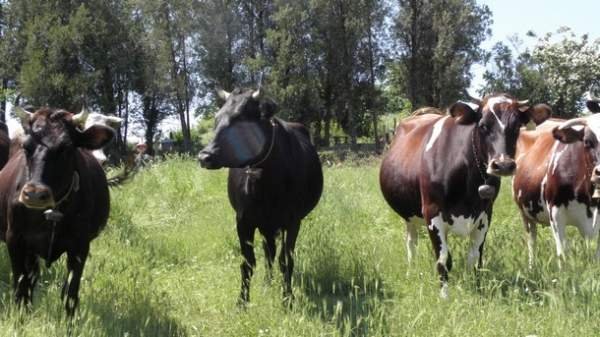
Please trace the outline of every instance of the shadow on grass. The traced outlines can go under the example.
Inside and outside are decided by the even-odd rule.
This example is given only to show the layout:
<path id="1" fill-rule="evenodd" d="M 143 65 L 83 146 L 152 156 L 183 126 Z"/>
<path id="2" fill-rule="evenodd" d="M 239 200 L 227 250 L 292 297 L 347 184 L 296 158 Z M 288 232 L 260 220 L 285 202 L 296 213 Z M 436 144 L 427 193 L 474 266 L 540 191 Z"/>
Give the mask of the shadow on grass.
<path id="1" fill-rule="evenodd" d="M 324 273 L 310 270 L 295 274 L 295 284 L 301 290 L 303 299 L 306 303 L 307 314 L 317 317 L 325 322 L 335 324 L 341 336 L 368 336 L 387 335 L 385 306 L 381 305 L 386 299 L 394 296 L 385 292 L 381 278 L 364 276 L 367 274 L 359 271 L 354 275 L 363 275 L 360 280 L 337 273 Z"/>
<path id="2" fill-rule="evenodd" d="M 114 302 L 103 298 L 88 298 L 81 313 L 81 318 L 85 320 L 86 316 L 91 316 L 91 319 L 98 319 L 98 326 L 104 330 L 104 335 L 109 336 L 154 336 L 158 337 L 167 336 L 187 336 L 187 333 L 177 320 L 169 315 L 167 306 L 157 303 L 146 296 L 141 296 L 121 307 L 115 307 Z"/>

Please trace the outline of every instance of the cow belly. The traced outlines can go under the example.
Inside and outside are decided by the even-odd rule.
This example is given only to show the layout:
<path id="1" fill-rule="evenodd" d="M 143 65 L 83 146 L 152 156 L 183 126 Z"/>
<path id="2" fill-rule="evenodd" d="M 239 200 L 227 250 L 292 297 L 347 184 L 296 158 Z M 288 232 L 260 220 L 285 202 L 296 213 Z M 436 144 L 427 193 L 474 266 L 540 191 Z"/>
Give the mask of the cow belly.
<path id="1" fill-rule="evenodd" d="M 531 200 L 526 202 L 521 206 L 525 216 L 529 219 L 542 224 L 549 224 L 549 214 L 546 207 L 543 204 L 542 200 L 537 201 Z"/>
<path id="2" fill-rule="evenodd" d="M 591 215 L 588 217 L 588 205 L 572 199 L 567 205 L 555 206 L 551 206 L 551 212 L 558 221 L 563 221 L 565 225 L 575 226 L 583 237 L 590 238 L 597 235 L 600 228 L 600 226 L 593 226 L 593 209 Z"/>
<path id="3" fill-rule="evenodd" d="M 488 221 L 488 216 L 486 212 L 482 212 L 476 217 L 466 217 L 462 215 L 458 216 L 451 215 L 451 223 L 448 227 L 451 232 L 458 235 L 463 236 L 469 236 L 477 228 L 481 226 Z"/>

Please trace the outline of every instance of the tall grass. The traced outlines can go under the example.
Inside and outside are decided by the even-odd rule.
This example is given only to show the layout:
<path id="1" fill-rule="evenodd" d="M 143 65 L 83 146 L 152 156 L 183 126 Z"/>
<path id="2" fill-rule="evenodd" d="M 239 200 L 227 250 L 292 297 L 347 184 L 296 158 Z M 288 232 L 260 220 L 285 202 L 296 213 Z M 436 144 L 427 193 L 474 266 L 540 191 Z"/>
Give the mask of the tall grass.
<path id="1" fill-rule="evenodd" d="M 142 172 L 126 185 L 112 190 L 111 216 L 107 228 L 93 244 L 81 288 L 81 305 L 74 321 L 68 325 L 59 298 L 60 288 L 65 273 L 64 258 L 43 271 L 31 308 L 25 309 L 13 305 L 10 287 L 10 264 L 4 247 L 0 254 L 0 336 L 128 336 L 527 336 L 597 336 L 600 311 L 600 267 L 592 260 L 595 244 L 588 248 L 576 232 L 568 231 L 572 246 L 567 270 L 559 271 L 554 256 L 554 244 L 549 229 L 540 229 L 536 267 L 531 272 L 527 268 L 527 253 L 521 221 L 511 199 L 508 179 L 504 183 L 486 244 L 484 270 L 479 272 L 479 286 L 474 272 L 465 268 L 467 240 L 452 236 L 449 242 L 457 264 L 451 274 L 451 298 L 445 302 L 438 297 L 438 283 L 428 237 L 424 229 L 419 232 L 418 256 L 412 267 L 408 268 L 404 241 L 405 225 L 383 200 L 378 186 L 378 161 L 368 165 L 325 168 L 325 188 L 320 204 L 303 222 L 298 241 L 294 279 L 295 302 L 287 309 L 281 301 L 281 274 L 276 270 L 273 284 L 267 284 L 263 255 L 258 233 L 255 241 L 258 264 L 251 287 L 251 303 L 245 310 L 236 306 L 240 280 L 238 244 L 235 230 L 234 215 L 226 196 L 226 171 L 202 171 L 192 159 L 174 157 Z"/>

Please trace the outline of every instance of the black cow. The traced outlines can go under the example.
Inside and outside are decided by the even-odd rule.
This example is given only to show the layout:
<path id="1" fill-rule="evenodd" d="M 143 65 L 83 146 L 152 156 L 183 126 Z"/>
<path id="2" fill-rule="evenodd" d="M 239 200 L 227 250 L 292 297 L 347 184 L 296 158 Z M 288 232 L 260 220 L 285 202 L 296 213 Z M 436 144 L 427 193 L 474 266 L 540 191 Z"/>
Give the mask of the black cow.
<path id="1" fill-rule="evenodd" d="M 225 102 L 216 116 L 215 137 L 199 154 L 198 158 L 202 166 L 209 169 L 229 167 L 228 190 L 230 202 L 236 213 L 237 231 L 244 260 L 241 265 L 241 285 L 240 304 L 249 301 L 249 289 L 250 281 L 256 261 L 253 249 L 253 239 L 256 228 L 264 236 L 263 246 L 267 260 L 268 272 L 270 276 L 276 250 L 275 239 L 278 233 L 282 233 L 282 248 L 279 258 L 279 264 L 284 277 L 284 297 L 289 298 L 292 294 L 291 281 L 294 264 L 293 253 L 301 221 L 317 204 L 322 191 L 323 179 L 320 160 L 311 142 L 307 129 L 300 124 L 286 122 L 274 117 L 276 106 L 273 101 L 262 96 L 259 91 L 237 89 L 230 93 L 220 90 L 219 95 Z"/>
<path id="2" fill-rule="evenodd" d="M 49 265 L 66 252 L 69 275 L 64 283 L 62 295 L 68 315 L 72 315 L 78 303 L 78 292 L 82 273 L 89 250 L 90 241 L 95 238 L 106 224 L 109 213 L 109 193 L 105 175 L 99 163 L 88 150 L 98 149 L 107 144 L 114 136 L 113 129 L 102 126 L 93 126 L 82 132 L 77 128 L 76 117 L 68 111 L 44 108 L 32 113 L 16 108 L 23 122 L 25 134 L 18 151 L 12 155 L 0 175 L 0 239 L 6 242 L 13 272 L 13 285 L 17 303 L 30 303 L 39 271 L 37 259 L 42 258 Z"/>

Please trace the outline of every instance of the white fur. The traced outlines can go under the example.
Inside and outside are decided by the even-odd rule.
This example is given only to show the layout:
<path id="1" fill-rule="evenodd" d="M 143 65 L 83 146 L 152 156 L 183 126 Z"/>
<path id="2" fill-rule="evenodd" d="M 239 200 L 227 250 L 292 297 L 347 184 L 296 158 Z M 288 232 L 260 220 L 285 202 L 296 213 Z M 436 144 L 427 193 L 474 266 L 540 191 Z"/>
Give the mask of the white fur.
<path id="1" fill-rule="evenodd" d="M 452 225 L 443 220 L 442 214 L 439 214 L 431 219 L 429 226 L 429 230 L 437 229 L 439 240 L 440 238 L 440 254 L 437 263 L 446 266 L 449 250 L 447 239 L 448 231 L 463 236 L 470 236 L 471 244 L 469 250 L 467 263 L 469 267 L 473 267 L 480 257 L 479 248 L 483 242 L 489 227 L 488 218 L 487 213 L 483 212 L 476 217 L 466 217 L 461 215 L 457 216 L 451 215 Z M 444 282 L 441 289 L 440 297 L 444 298 L 448 298 L 448 284 Z"/>
<path id="2" fill-rule="evenodd" d="M 511 103 L 512 105 L 513 101 L 512 100 L 504 96 L 496 96 L 498 97 L 494 97 L 490 98 L 487 102 L 487 105 L 492 113 L 495 117 L 498 122 L 500 127 L 502 131 L 504 131 L 506 126 L 504 125 L 498 116 L 495 110 L 495 105 L 501 103 Z"/>
<path id="3" fill-rule="evenodd" d="M 439 137 L 443 129 L 443 126 L 445 122 L 450 116 L 444 116 L 446 117 L 442 118 L 435 123 L 433 129 L 431 136 L 426 146 L 425 150 L 426 152 L 430 150 L 433 146 L 436 141 Z"/>
<path id="4" fill-rule="evenodd" d="M 94 125 L 101 125 L 113 128 L 114 129 L 119 128 L 122 121 L 122 119 L 118 117 L 113 116 L 109 116 L 98 113 L 93 112 L 88 115 L 84 128 L 86 130 Z M 101 165 L 107 160 L 107 157 L 103 150 L 104 149 L 98 149 L 91 152 Z"/>

